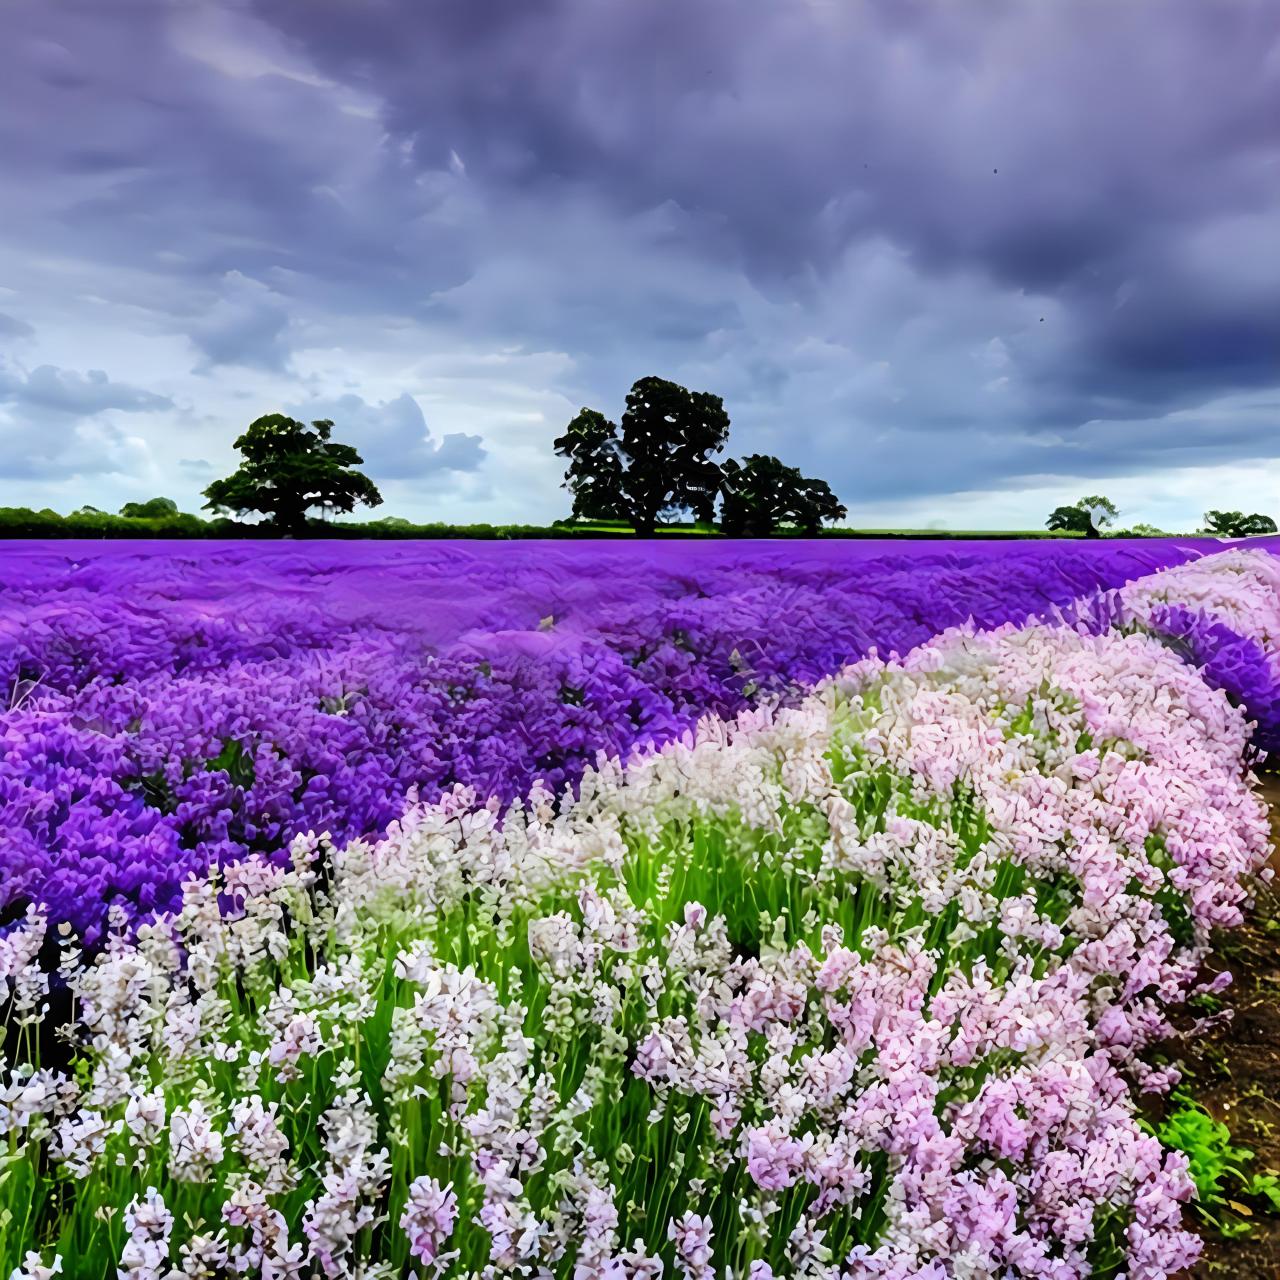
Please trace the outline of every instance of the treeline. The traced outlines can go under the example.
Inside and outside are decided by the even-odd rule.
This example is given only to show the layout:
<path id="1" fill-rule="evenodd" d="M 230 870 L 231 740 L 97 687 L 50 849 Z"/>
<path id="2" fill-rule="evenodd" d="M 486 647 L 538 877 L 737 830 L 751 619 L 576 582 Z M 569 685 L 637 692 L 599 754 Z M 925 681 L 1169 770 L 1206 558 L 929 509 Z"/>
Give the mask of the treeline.
<path id="1" fill-rule="evenodd" d="M 815 536 L 824 524 L 843 520 L 848 512 L 824 480 L 807 476 L 772 455 L 756 454 L 720 463 L 713 456 L 725 449 L 730 422 L 720 397 L 649 376 L 633 384 L 618 424 L 593 409 L 583 408 L 554 443 L 555 453 L 568 461 L 563 485 L 573 496 L 573 521 L 624 525 L 641 536 L 654 536 L 660 528 L 690 520 L 732 536 L 766 537 L 791 532 Z M 278 413 L 258 418 L 233 442 L 242 459 L 236 471 L 204 489 L 205 508 L 225 517 L 259 516 L 279 533 L 296 536 L 308 528 L 313 510 L 349 514 L 357 506 L 377 507 L 384 501 L 375 481 L 358 469 L 364 462 L 355 448 L 333 438 L 334 421 L 322 418 L 308 424 Z"/>
<path id="2" fill-rule="evenodd" d="M 281 538 L 281 530 L 269 522 L 246 523 L 225 517 L 206 518 L 178 511 L 169 499 L 156 499 L 151 502 L 170 504 L 173 509 L 154 514 L 126 514 L 129 506 L 152 506 L 148 504 L 128 504 L 118 515 L 86 506 L 65 515 L 48 508 L 39 510 L 23 507 L 0 507 L 0 538 L 250 539 L 271 540 Z M 360 538 L 423 539 L 475 538 L 480 539 L 599 536 L 581 531 L 530 525 L 455 525 L 441 522 L 420 524 L 394 517 L 366 522 L 350 521 L 338 522 L 310 519 L 288 535 L 296 538 L 355 539 Z"/>
<path id="3" fill-rule="evenodd" d="M 1109 498 L 1099 495 L 1085 496 L 1074 503 L 1056 507 L 1046 521 L 1046 528 L 1053 533 L 1078 535 L 1093 538 L 1108 536 L 1153 537 L 1182 536 L 1146 523 L 1133 524 L 1128 530 L 1111 530 L 1119 518 L 1119 510 Z M 1211 509 L 1204 514 L 1202 526 L 1194 531 L 1194 536 L 1213 536 L 1234 539 L 1271 535 L 1278 533 L 1276 521 L 1265 514 Z"/>
<path id="4" fill-rule="evenodd" d="M 0 538 L 73 539 L 234 539 L 279 540 L 281 531 L 270 522 L 246 523 L 223 517 L 208 519 L 178 511 L 158 516 L 126 516 L 84 507 L 65 515 L 47 508 L 0 507 Z M 564 520 L 549 525 L 416 523 L 395 517 L 369 521 L 324 521 L 312 518 L 288 536 L 299 539 L 419 539 L 430 540 L 575 539 L 634 539 L 636 535 L 628 523 Z M 856 530 L 847 528 L 823 528 L 812 536 L 799 529 L 778 530 L 774 538 L 870 539 L 994 540 L 1084 537 L 1082 533 L 1035 531 Z M 655 538 L 719 540 L 732 536 L 712 526 L 694 523 L 658 525 Z M 1105 537 L 1170 536 L 1159 532 L 1108 531 Z"/>
<path id="5" fill-rule="evenodd" d="M 1115 530 L 1120 511 L 1107 497 L 1095 494 L 1056 508 L 1046 520 L 1047 531 L 1004 532 L 854 529 L 824 526 L 844 519 L 848 512 L 824 480 L 807 476 L 772 455 L 753 454 L 720 462 L 713 456 L 725 450 L 730 423 L 721 398 L 653 376 L 634 382 L 617 424 L 595 409 L 583 408 L 554 442 L 555 453 L 567 462 L 563 486 L 572 496 L 572 518 L 549 525 L 416 523 L 399 517 L 338 522 L 327 518 L 383 503 L 374 481 L 357 469 L 364 462 L 354 447 L 332 439 L 333 421 L 325 419 L 308 424 L 278 413 L 259 417 L 233 442 L 242 459 L 235 473 L 211 483 L 203 492 L 208 518 L 180 511 L 172 498 L 127 503 L 115 515 L 86 505 L 64 516 L 50 509 L 0 508 L 0 538 L 266 539 L 271 538 L 509 539 L 514 538 L 739 537 L 909 538 L 1148 537 L 1179 536 L 1143 523 Z M 1266 515 L 1210 510 L 1196 533 L 1236 538 L 1276 533 L 1276 522 Z"/>

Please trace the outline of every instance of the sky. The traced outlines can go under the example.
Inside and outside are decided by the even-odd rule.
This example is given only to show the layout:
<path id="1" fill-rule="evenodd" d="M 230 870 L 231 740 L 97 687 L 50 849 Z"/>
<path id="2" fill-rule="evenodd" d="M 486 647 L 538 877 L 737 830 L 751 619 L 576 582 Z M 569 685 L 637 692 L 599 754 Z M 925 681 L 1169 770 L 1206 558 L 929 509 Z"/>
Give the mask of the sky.
<path id="1" fill-rule="evenodd" d="M 161 494 L 194 511 L 208 482 L 235 469 L 234 437 L 264 412 L 335 420 L 334 437 L 357 446 L 386 501 L 374 514 L 447 521 L 550 521 L 569 512 L 552 441 L 584 405 L 619 418 L 632 381 L 652 374 L 722 396 L 732 424 L 727 457 L 765 451 L 828 481 L 860 527 L 1037 528 L 1057 504 L 1104 492 L 1129 522 L 1190 531 L 1209 507 L 1280 514 L 1280 5 L 1270 0 L 266 0 L 9 0 L 0 57 L 0 505 L 104 508 Z"/>

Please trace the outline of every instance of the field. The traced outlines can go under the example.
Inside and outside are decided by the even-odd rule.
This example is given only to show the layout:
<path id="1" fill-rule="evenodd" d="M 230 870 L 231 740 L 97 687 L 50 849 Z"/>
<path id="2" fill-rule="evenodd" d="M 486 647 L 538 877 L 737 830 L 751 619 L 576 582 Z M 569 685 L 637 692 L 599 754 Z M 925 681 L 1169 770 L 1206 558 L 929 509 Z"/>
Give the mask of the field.
<path id="1" fill-rule="evenodd" d="M 1231 1109 L 1205 1066 L 1222 1040 L 1227 966 L 1267 945 L 1262 894 L 1272 834 L 1255 773 L 1280 744 L 1280 567 L 1265 541 L 1227 550 L 1214 540 L 707 542 L 649 543 L 12 543 L 1 550 L 0 956 L 7 1064 L 0 1080 L 0 1276 L 312 1276 L 835 1277 L 872 1280 L 1159 1279 L 1196 1265 L 1203 1233 L 1280 1207 L 1280 1184 L 1210 1127 Z M 1266 1006 L 1265 964 L 1254 955 L 1243 982 Z"/>

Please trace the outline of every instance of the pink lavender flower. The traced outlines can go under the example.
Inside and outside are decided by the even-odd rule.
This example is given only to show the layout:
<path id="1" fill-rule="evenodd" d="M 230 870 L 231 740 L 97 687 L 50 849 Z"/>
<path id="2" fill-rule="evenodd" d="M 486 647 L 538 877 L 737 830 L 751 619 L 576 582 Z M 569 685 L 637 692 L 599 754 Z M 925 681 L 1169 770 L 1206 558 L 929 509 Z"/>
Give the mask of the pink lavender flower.
<path id="1" fill-rule="evenodd" d="M 710 1218 L 687 1210 L 679 1220 L 671 1222 L 668 1233 L 669 1238 L 675 1242 L 677 1261 L 682 1275 L 688 1280 L 711 1280 L 714 1273 L 711 1266 L 712 1252 L 712 1226 Z"/>
<path id="2" fill-rule="evenodd" d="M 410 1184 L 406 1206 L 400 1220 L 400 1225 L 409 1238 L 411 1256 L 427 1263 L 433 1263 L 441 1258 L 442 1251 L 452 1232 L 457 1219 L 458 1203 L 451 1184 L 442 1187 L 434 1178 L 423 1174 Z"/>

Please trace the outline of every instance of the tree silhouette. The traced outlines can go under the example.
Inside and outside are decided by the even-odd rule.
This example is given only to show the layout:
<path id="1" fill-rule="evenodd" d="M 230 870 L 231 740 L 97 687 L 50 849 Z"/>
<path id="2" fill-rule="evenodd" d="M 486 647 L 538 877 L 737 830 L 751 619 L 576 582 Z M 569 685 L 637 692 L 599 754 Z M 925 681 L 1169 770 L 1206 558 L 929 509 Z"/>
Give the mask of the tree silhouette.
<path id="1" fill-rule="evenodd" d="M 1207 532 L 1220 536 L 1232 538 L 1241 538 L 1277 533 L 1277 524 L 1272 518 L 1261 514 L 1245 515 L 1237 511 L 1226 512 L 1215 510 L 1211 510 L 1205 513 L 1204 519 Z"/>
<path id="2" fill-rule="evenodd" d="M 1107 498 L 1102 496 L 1085 496 L 1074 504 L 1057 507 L 1046 520 L 1046 527 L 1052 531 L 1080 532 L 1091 538 L 1099 537 L 1101 529 L 1114 523 L 1119 514 L 1118 508 Z"/>
<path id="3" fill-rule="evenodd" d="M 664 379 L 649 376 L 633 383 L 620 424 L 614 424 L 597 411 L 584 408 L 555 442 L 556 454 L 569 459 L 564 486 L 573 494 L 575 518 L 626 519 L 641 536 L 653 535 L 659 516 L 689 509 L 697 520 L 711 522 L 721 479 L 720 466 L 709 457 L 723 449 L 730 423 L 720 397 L 690 390 Z"/>
<path id="4" fill-rule="evenodd" d="M 570 460 L 563 487 L 569 489 L 573 497 L 572 518 L 580 520 L 628 520 L 628 506 L 622 487 L 624 465 L 619 447 L 617 426 L 595 410 L 583 408 L 554 443 L 555 453 Z"/>
<path id="5" fill-rule="evenodd" d="M 823 521 L 843 519 L 848 513 L 824 481 L 804 477 L 797 468 L 785 466 L 774 456 L 755 454 L 746 457 L 741 464 L 731 459 L 723 465 L 721 529 L 729 535 L 767 537 L 782 525 L 795 525 L 811 536 L 817 533 Z"/>
<path id="6" fill-rule="evenodd" d="M 347 513 L 358 503 L 376 507 L 383 499 L 369 477 L 353 469 L 364 461 L 353 447 L 331 441 L 332 420 L 317 420 L 308 425 L 278 413 L 258 418 L 234 443 L 244 460 L 236 472 L 207 486 L 205 508 L 242 515 L 251 511 L 268 516 L 276 527 L 289 534 L 305 530 L 307 510 L 317 506 Z"/>
<path id="7" fill-rule="evenodd" d="M 621 422 L 620 448 L 627 465 L 622 482 L 633 524 L 639 534 L 652 535 L 659 514 L 689 508 L 697 521 L 711 522 L 722 475 L 719 467 L 708 455 L 722 451 L 729 432 L 729 419 L 720 397 L 704 392 L 692 392 L 672 382 L 649 376 L 633 384 Z"/>

